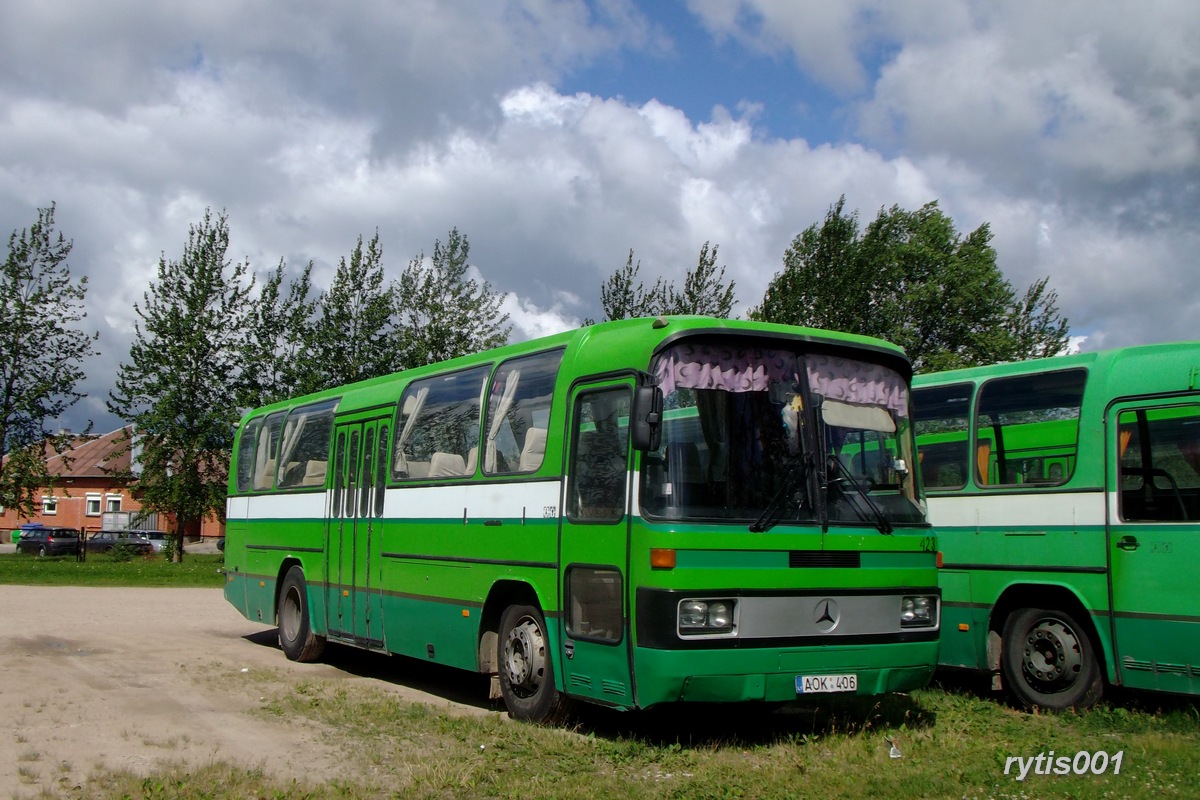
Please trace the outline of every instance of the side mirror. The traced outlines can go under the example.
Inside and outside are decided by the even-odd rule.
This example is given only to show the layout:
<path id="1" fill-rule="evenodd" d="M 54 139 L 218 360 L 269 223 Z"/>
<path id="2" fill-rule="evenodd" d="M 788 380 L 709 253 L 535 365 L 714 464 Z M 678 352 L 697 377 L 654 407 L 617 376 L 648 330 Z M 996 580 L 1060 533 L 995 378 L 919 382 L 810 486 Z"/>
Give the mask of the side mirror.
<path id="1" fill-rule="evenodd" d="M 663 395 L 658 386 L 642 385 L 635 388 L 630 424 L 631 428 L 630 433 L 633 447 L 641 452 L 659 449 L 663 412 Z"/>

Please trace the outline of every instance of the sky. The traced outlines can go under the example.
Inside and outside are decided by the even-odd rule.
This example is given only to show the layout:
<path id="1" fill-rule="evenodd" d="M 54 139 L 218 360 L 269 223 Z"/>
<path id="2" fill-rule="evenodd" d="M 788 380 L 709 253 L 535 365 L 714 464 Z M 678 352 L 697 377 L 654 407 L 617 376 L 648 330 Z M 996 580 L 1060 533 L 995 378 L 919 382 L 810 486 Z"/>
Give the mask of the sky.
<path id="1" fill-rule="evenodd" d="M 168 3 L 157 0 L 0 0 L 0 234 L 25 229 L 53 202 L 58 230 L 73 242 L 71 272 L 89 279 L 87 330 L 99 332 L 98 355 L 87 362 L 83 399 L 59 423 L 105 431 L 121 425 L 104 407 L 118 365 L 128 357 L 136 313 L 161 258 L 176 259 L 207 207 L 229 215 L 231 257 L 261 276 L 284 260 L 293 275 L 311 260 L 318 289 L 327 288 L 339 260 L 378 230 L 389 279 L 456 228 L 469 239 L 474 273 L 504 295 L 515 341 L 561 331 L 600 316 L 600 285 L 634 253 L 644 279 L 680 282 L 707 241 L 719 248 L 717 262 L 735 283 L 740 317 L 759 303 L 790 242 L 843 196 L 865 225 L 884 207 L 914 209 L 936 200 L 963 234 L 989 224 L 1002 272 L 1018 291 L 1046 276 L 1082 350 L 1199 337 L 1200 66 L 1200 5 L 1193 2 L 891 0 L 344 0 L 214 0 Z"/>

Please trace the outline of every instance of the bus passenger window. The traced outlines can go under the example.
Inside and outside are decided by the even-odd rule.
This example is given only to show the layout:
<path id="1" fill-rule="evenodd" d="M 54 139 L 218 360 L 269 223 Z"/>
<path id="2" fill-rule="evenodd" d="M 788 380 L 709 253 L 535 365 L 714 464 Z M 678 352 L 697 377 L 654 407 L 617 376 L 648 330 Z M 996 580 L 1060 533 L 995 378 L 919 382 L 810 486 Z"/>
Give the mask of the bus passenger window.
<path id="1" fill-rule="evenodd" d="M 284 425 L 277 466 L 279 488 L 297 487 L 324 487 L 327 470 L 334 411 L 338 403 L 334 400 L 297 408 L 290 412 Z"/>
<path id="2" fill-rule="evenodd" d="M 259 432 L 257 446 L 255 452 L 255 462 L 253 480 L 253 488 L 257 490 L 272 489 L 275 483 L 278 448 L 285 412 L 278 412 L 268 417 Z"/>
<path id="3" fill-rule="evenodd" d="M 237 456 L 236 486 L 239 492 L 244 492 L 251 489 L 254 463 L 253 458 L 257 435 L 262 422 L 262 417 L 250 421 L 243 426 L 239 434 Z"/>
<path id="4" fill-rule="evenodd" d="M 508 360 L 498 368 L 492 381 L 487 410 L 483 472 L 489 474 L 527 473 L 536 471 L 543 463 L 553 390 L 562 356 L 562 350 Z"/>
<path id="5" fill-rule="evenodd" d="M 481 399 L 489 368 L 484 366 L 412 382 L 404 391 L 400 400 L 394 449 L 393 474 L 396 479 L 438 479 L 467 477 L 474 473 L 480 432 Z"/>
<path id="6" fill-rule="evenodd" d="M 1055 487 L 1069 481 L 1072 475 L 1078 447 L 1080 411 L 1087 374 L 1082 368 L 996 378 L 985 382 L 980 388 L 975 423 L 975 436 L 980 445 L 989 440 L 990 448 L 986 455 L 981 453 L 976 466 L 976 478 L 979 485 L 987 487 L 1006 486 Z M 1056 463 L 1059 467 L 1052 478 L 1043 468 L 1046 463 Z"/>
<path id="7" fill-rule="evenodd" d="M 965 488 L 970 473 L 969 454 L 969 413 L 972 388 L 971 384 L 958 384 L 944 387 L 931 387 L 914 390 L 915 428 L 923 484 L 927 490 Z"/>

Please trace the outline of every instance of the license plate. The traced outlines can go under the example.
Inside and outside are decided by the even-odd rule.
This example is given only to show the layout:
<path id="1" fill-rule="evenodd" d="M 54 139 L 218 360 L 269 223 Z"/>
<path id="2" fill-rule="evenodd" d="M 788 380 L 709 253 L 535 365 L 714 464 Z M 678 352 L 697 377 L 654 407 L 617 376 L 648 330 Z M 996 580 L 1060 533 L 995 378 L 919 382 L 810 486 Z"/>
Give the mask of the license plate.
<path id="1" fill-rule="evenodd" d="M 839 674 L 831 675 L 795 676 L 796 694 L 830 693 L 843 692 L 853 692 L 857 690 L 857 674 Z"/>

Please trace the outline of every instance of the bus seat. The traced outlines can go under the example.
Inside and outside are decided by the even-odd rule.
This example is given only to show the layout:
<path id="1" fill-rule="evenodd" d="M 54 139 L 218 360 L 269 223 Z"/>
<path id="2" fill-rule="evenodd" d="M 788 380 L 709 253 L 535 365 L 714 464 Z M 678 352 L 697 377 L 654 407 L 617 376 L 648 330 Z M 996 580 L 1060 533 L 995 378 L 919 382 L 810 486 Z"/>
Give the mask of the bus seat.
<path id="1" fill-rule="evenodd" d="M 524 444 L 519 460 L 517 471 L 522 472 L 534 471 L 541 466 L 544 456 L 547 434 L 546 428 L 529 428 L 526 433 Z"/>
<path id="2" fill-rule="evenodd" d="M 465 471 L 465 475 L 473 475 L 476 471 L 478 463 L 478 448 L 477 446 L 470 449 L 467 457 Z"/>
<path id="3" fill-rule="evenodd" d="M 253 488 L 259 490 L 272 488 L 275 475 L 275 459 L 269 459 L 262 465 L 261 469 L 256 470 L 254 474 Z"/>
<path id="4" fill-rule="evenodd" d="M 430 462 L 424 461 L 410 461 L 406 462 L 406 478 L 424 478 L 429 476 L 431 466 Z"/>
<path id="5" fill-rule="evenodd" d="M 304 475 L 300 483 L 303 486 L 317 486 L 324 485 L 327 471 L 327 461 L 323 460 L 311 460 L 306 464 Z"/>
<path id="6" fill-rule="evenodd" d="M 978 445 L 976 454 L 979 482 L 983 485 L 987 485 L 989 481 L 989 472 L 991 449 L 990 442 L 982 442 Z"/>
<path id="7" fill-rule="evenodd" d="M 434 452 L 431 456 L 429 467 L 428 478 L 454 477 L 466 475 L 466 467 L 463 457 L 457 453 Z"/>

